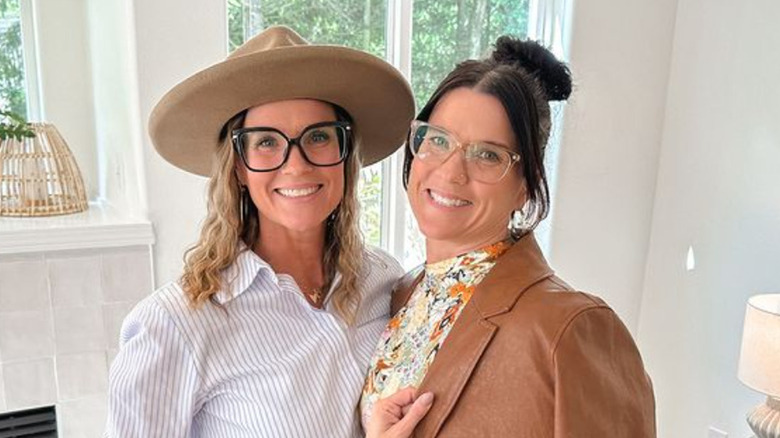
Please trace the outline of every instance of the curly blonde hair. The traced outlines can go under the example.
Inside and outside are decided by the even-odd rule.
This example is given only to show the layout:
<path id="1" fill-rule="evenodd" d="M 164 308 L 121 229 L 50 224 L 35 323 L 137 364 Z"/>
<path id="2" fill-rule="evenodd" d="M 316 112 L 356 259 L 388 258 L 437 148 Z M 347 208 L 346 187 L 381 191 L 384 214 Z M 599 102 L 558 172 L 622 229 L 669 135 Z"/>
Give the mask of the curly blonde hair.
<path id="1" fill-rule="evenodd" d="M 222 131 L 221 138 L 208 187 L 207 214 L 197 243 L 186 251 L 184 258 L 184 270 L 180 283 L 193 308 L 198 308 L 207 302 L 216 303 L 212 297 L 220 291 L 228 288 L 221 273 L 237 260 L 241 240 L 251 249 L 259 236 L 258 210 L 250 200 L 247 217 L 243 219 L 240 206 L 241 188 L 235 170 L 238 157 L 233 148 L 229 133 L 243 126 L 246 110 L 229 120 Z M 331 217 L 327 220 L 324 253 L 325 280 L 324 290 L 329 290 L 337 271 L 342 277 L 331 293 L 334 306 L 341 317 L 350 324 L 354 323 L 355 313 L 360 303 L 358 281 L 363 255 L 363 242 L 358 223 L 359 203 L 357 197 L 357 184 L 360 170 L 359 137 L 353 134 L 349 153 L 344 164 L 345 188 L 343 198 Z M 334 105 L 338 120 L 350 121 L 347 113 Z"/>

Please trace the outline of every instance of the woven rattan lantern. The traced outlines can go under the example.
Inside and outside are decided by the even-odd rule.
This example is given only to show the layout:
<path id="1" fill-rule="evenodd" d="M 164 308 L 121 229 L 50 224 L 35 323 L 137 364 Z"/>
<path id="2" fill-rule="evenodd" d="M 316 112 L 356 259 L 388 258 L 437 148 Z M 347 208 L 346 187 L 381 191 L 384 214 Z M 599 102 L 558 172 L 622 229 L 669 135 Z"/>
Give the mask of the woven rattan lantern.
<path id="1" fill-rule="evenodd" d="M 20 139 L 10 138 L 0 141 L 0 216 L 14 216 L 29 217 L 67 214 L 85 211 L 88 207 L 83 179 L 73 156 L 64 140 L 54 125 L 47 123 L 29 123 L 29 127 L 36 136 Z"/>

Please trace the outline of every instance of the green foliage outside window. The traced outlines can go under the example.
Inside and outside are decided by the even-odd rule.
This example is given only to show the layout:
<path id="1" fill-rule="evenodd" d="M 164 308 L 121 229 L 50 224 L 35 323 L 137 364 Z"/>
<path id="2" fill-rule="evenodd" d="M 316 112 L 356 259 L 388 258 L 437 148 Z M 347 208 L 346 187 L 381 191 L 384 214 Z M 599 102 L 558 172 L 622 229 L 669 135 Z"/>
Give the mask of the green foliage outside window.
<path id="1" fill-rule="evenodd" d="M 20 21 L 19 16 L 19 0 L 0 0 L 0 108 L 25 117 L 27 116 L 27 109 L 24 76 L 24 68 Z"/>
<path id="2" fill-rule="evenodd" d="M 376 245 L 380 244 L 381 232 L 381 210 L 382 196 L 381 165 L 373 165 L 363 170 L 358 188 L 358 197 L 361 205 L 360 224 L 361 229 L 367 242 Z"/>
<path id="3" fill-rule="evenodd" d="M 424 105 L 440 81 L 460 62 L 467 59 L 478 59 L 488 54 L 497 37 L 507 33 L 521 37 L 527 36 L 528 20 L 528 0 L 463 0 L 451 1 L 429 0 L 415 0 L 413 10 L 412 53 L 412 85 L 418 108 Z"/>
<path id="4" fill-rule="evenodd" d="M 382 0 L 291 0 L 228 0 L 229 38 L 229 50 L 233 50 L 247 39 L 270 26 L 283 24 L 292 27 L 308 41 L 319 44 L 337 44 L 357 48 L 384 58 L 386 49 L 385 36 L 386 1 Z"/>

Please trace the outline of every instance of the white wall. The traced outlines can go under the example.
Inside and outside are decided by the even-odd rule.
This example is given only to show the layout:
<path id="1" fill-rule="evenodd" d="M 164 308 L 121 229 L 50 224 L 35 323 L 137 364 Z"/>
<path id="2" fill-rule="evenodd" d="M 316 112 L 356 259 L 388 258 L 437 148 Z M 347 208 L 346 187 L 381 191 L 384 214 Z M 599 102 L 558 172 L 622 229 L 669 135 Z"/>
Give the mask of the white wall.
<path id="1" fill-rule="evenodd" d="M 752 405 L 758 404 L 764 397 L 743 387 L 736 378 L 740 339 L 747 297 L 760 292 L 780 292 L 778 265 L 780 258 L 780 87 L 777 80 L 780 76 L 780 2 L 769 0 L 735 2 L 728 0 L 680 0 L 653 220 L 638 338 L 656 386 L 660 438 L 705 437 L 710 424 L 728 432 L 730 437 L 742 438 L 751 435 L 743 418 Z M 697 265 L 693 271 L 685 271 L 685 258 L 688 246 L 693 247 Z"/>
<path id="2" fill-rule="evenodd" d="M 223 59 L 227 54 L 226 2 L 219 0 L 165 0 L 137 0 L 132 3 L 134 7 L 138 90 L 138 100 L 144 135 L 143 153 L 145 165 L 148 206 L 148 217 L 155 226 L 156 244 L 154 248 L 155 274 L 157 286 L 175 278 L 181 273 L 183 252 L 197 239 L 199 224 L 205 213 L 205 179 L 188 174 L 165 162 L 156 152 L 148 137 L 146 122 L 153 107 L 166 92 L 177 83 L 197 71 Z"/>
<path id="3" fill-rule="evenodd" d="M 558 167 L 556 196 L 551 224 L 550 262 L 561 276 L 576 287 L 600 295 L 612 305 L 630 329 L 636 332 L 656 178 L 656 169 L 660 145 L 677 0 L 584 0 L 575 2 L 571 32 L 570 62 L 576 87 L 566 110 Z"/>

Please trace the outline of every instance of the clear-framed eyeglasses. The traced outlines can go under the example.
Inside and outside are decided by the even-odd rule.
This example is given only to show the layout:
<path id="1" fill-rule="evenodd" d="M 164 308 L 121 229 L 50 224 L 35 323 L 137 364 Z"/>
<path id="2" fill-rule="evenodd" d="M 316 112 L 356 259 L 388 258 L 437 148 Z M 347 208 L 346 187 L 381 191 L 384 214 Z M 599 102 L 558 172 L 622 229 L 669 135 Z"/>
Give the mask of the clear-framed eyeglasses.
<path id="1" fill-rule="evenodd" d="M 343 162 L 349 153 L 348 149 L 351 127 L 348 122 L 333 121 L 313 124 L 305 128 L 299 137 L 289 138 L 279 130 L 271 127 L 254 127 L 237 129 L 232 132 L 232 141 L 234 149 L 249 170 L 255 172 L 270 172 L 281 168 L 288 160 L 293 146 L 298 146 L 302 156 L 309 163 L 314 166 L 323 167 L 335 166 Z"/>
<path id="2" fill-rule="evenodd" d="M 497 183 L 505 177 L 511 167 L 521 159 L 520 155 L 501 146 L 484 142 L 463 143 L 453 134 L 440 127 L 416 120 L 412 122 L 408 142 L 408 146 L 415 158 L 433 164 L 443 163 L 453 155 L 459 149 L 463 151 L 465 160 L 465 166 L 469 177 L 477 181 L 489 184 Z"/>

